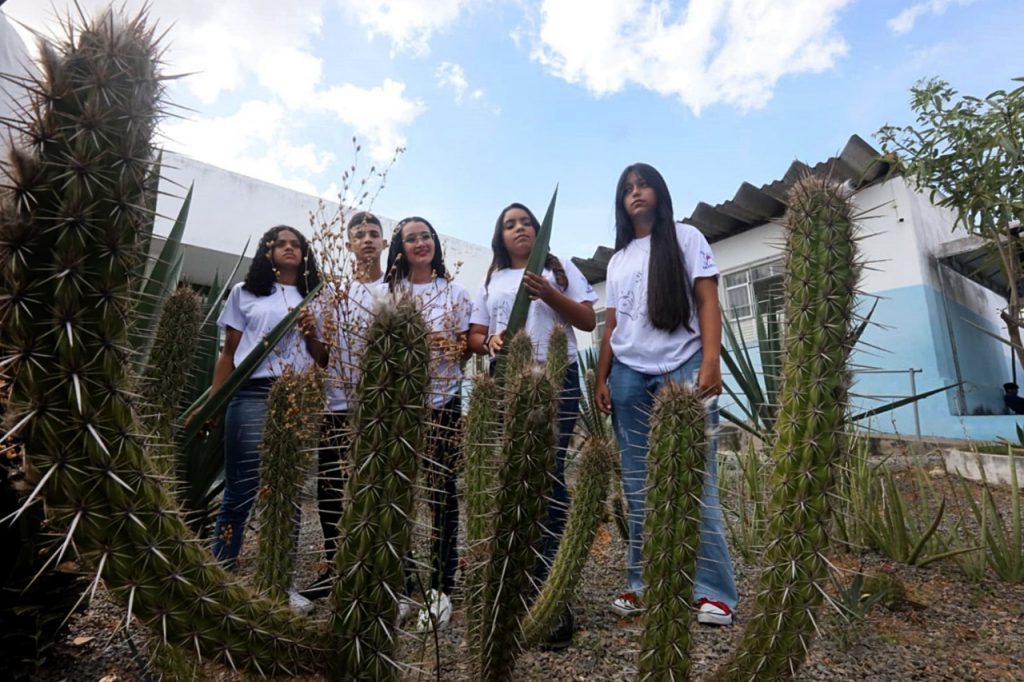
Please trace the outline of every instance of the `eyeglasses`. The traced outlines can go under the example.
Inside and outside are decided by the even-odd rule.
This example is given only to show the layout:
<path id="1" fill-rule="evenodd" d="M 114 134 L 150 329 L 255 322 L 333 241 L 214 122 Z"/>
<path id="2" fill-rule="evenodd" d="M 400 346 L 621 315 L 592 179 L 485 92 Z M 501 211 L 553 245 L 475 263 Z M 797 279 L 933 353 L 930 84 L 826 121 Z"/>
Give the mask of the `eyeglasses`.
<path id="1" fill-rule="evenodd" d="M 417 234 L 411 234 L 404 237 L 402 241 L 406 244 L 413 245 L 419 242 L 423 242 L 432 241 L 432 235 L 428 232 L 422 232 Z"/>

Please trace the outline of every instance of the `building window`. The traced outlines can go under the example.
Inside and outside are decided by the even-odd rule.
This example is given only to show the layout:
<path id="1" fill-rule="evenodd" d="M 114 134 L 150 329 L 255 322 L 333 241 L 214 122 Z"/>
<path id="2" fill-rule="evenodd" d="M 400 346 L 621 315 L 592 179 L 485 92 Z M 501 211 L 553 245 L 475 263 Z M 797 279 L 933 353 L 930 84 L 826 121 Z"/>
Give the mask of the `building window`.
<path id="1" fill-rule="evenodd" d="M 722 306 L 727 318 L 731 320 L 751 320 L 755 314 L 755 304 L 764 313 L 779 306 L 778 300 L 781 295 L 782 279 L 784 265 L 782 260 L 777 260 L 723 275 L 722 280 Z"/>
<path id="2" fill-rule="evenodd" d="M 595 311 L 596 325 L 592 333 L 592 342 L 594 346 L 599 346 L 603 335 L 606 317 L 606 309 L 602 308 Z"/>

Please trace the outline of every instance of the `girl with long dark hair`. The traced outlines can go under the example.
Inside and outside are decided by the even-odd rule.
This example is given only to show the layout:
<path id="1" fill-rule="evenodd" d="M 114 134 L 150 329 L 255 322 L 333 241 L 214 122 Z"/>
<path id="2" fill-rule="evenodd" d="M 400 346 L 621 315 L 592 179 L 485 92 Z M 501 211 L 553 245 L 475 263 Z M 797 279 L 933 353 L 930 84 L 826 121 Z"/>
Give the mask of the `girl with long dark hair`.
<path id="1" fill-rule="evenodd" d="M 524 329 L 533 343 L 537 363 L 547 362 L 549 336 L 556 326 L 564 328 L 568 341 L 568 370 L 560 393 L 558 411 L 558 438 L 552 487 L 540 556 L 534 570 L 534 577 L 538 586 L 546 579 L 558 548 L 567 517 L 569 501 L 564 475 L 565 457 L 579 412 L 581 393 L 574 328 L 587 332 L 592 331 L 596 323 L 593 304 L 598 298 L 587 280 L 573 263 L 547 253 L 542 274 L 528 273 L 525 269 L 540 227 L 535 215 L 523 204 L 513 203 L 501 211 L 496 222 L 491 244 L 493 257 L 485 281 L 474 300 L 469 339 L 470 347 L 475 353 L 493 356 L 501 350 L 512 307 L 521 282 L 525 283 L 531 302 Z M 545 643 L 550 648 L 563 648 L 571 643 L 574 627 L 572 611 L 567 609 Z"/>
<path id="2" fill-rule="evenodd" d="M 620 175 L 615 194 L 616 237 L 615 252 L 607 267 L 606 316 L 596 379 L 596 400 L 600 409 L 612 415 L 613 427 L 620 447 L 622 482 L 628 509 L 627 590 L 614 600 L 611 609 L 624 617 L 642 612 L 642 536 L 645 508 L 646 460 L 650 427 L 649 417 L 656 394 L 667 381 L 691 382 L 709 402 L 707 421 L 710 437 L 706 460 L 694 595 L 698 622 L 714 625 L 732 624 L 737 595 L 717 490 L 717 398 L 722 386 L 720 365 L 721 315 L 718 297 L 718 270 L 706 238 L 694 227 L 674 222 L 671 196 L 662 175 L 649 164 L 639 163 L 628 166 Z"/>
<path id="3" fill-rule="evenodd" d="M 385 281 L 391 292 L 409 295 L 417 299 L 430 332 L 431 358 L 431 386 L 428 398 L 432 412 L 426 469 L 432 518 L 431 568 L 430 585 L 424 595 L 424 608 L 420 610 L 415 627 L 419 631 L 445 627 L 451 618 L 450 596 L 454 588 L 457 567 L 458 505 L 456 486 L 457 447 L 456 438 L 461 408 L 462 361 L 467 357 L 466 343 L 471 305 L 467 291 L 452 280 L 444 263 L 441 245 L 436 231 L 426 219 L 414 215 L 399 222 L 391 239 L 385 271 Z M 409 600 L 402 600 L 400 618 L 409 610 Z M 408 587 L 410 595 L 416 587 L 411 583 Z"/>
<path id="4" fill-rule="evenodd" d="M 216 392 L 230 374 L 283 318 L 319 283 L 320 277 L 314 257 L 304 236 L 294 228 L 280 224 L 270 229 L 263 235 L 244 281 L 232 289 L 218 321 L 225 334 L 224 346 L 215 367 L 211 393 Z M 319 349 L 315 335 L 293 329 L 280 342 L 274 352 L 263 361 L 230 401 L 224 419 L 225 486 L 214 530 L 213 554 L 230 568 L 234 568 L 240 551 L 245 526 L 259 484 L 259 451 L 266 413 L 266 399 L 273 382 L 286 365 L 300 371 L 311 364 Z"/>

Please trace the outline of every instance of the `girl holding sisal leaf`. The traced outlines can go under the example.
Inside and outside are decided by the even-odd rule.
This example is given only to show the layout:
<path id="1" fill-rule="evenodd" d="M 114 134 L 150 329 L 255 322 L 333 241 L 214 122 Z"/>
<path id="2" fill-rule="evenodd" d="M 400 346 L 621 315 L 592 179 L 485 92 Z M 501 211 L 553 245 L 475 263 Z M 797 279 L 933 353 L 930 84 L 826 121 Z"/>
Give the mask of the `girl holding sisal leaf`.
<path id="1" fill-rule="evenodd" d="M 567 517 L 569 500 L 564 477 L 565 456 L 578 416 L 581 393 L 574 328 L 588 333 L 594 329 L 596 322 L 593 304 L 598 298 L 591 285 L 572 262 L 547 253 L 542 274 L 527 273 L 526 268 L 541 225 L 532 212 L 523 204 L 513 203 L 501 211 L 496 222 L 491 244 L 493 257 L 485 281 L 474 299 L 469 340 L 471 351 L 493 357 L 503 348 L 505 332 L 520 283 L 525 286 L 531 301 L 524 329 L 534 345 L 534 358 L 539 364 L 547 361 L 549 338 L 554 327 L 563 327 L 568 341 L 568 367 L 560 393 L 558 412 L 558 436 L 555 472 L 543 546 L 534 574 L 538 585 L 546 579 L 558 548 Z M 571 640 L 571 614 L 562 619 L 564 634 Z"/>

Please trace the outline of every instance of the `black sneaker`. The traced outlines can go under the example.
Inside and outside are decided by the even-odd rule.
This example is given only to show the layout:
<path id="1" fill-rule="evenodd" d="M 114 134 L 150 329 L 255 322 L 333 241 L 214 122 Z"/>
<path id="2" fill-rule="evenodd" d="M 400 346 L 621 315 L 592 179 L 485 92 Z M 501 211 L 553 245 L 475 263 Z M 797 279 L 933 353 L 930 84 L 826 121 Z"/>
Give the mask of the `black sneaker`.
<path id="1" fill-rule="evenodd" d="M 568 648 L 572 643 L 575 630 L 575 623 L 574 614 L 570 606 L 567 605 L 552 630 L 540 645 L 540 649 L 548 651 L 556 651 Z"/>
<path id="2" fill-rule="evenodd" d="M 331 571 L 325 571 L 320 573 L 316 579 L 306 588 L 298 592 L 301 596 L 311 601 L 314 601 L 328 596 L 332 588 L 333 578 Z"/>

